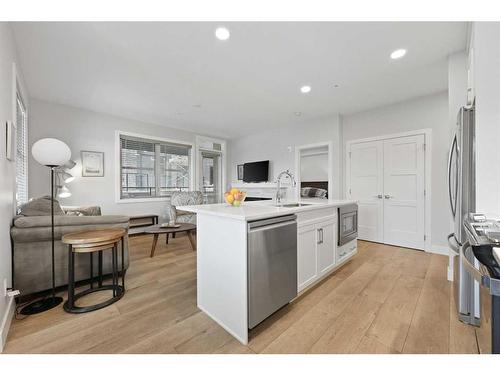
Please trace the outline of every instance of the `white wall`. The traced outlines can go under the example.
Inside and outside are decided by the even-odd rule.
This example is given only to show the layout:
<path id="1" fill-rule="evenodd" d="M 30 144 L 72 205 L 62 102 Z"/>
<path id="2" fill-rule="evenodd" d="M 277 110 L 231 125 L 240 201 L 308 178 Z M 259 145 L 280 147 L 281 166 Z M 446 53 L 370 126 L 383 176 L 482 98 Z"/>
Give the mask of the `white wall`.
<path id="1" fill-rule="evenodd" d="M 500 168 L 498 164 L 500 160 L 500 28 L 500 22 L 475 22 L 473 36 L 474 59 L 473 63 L 474 85 L 476 96 L 476 211 L 484 213 L 490 216 L 500 218 Z"/>
<path id="2" fill-rule="evenodd" d="M 118 172 L 115 160 L 115 134 L 117 130 L 195 143 L 196 135 L 190 132 L 157 125 L 148 124 L 68 106 L 31 99 L 31 117 L 29 138 L 30 150 L 32 144 L 40 138 L 49 137 L 55 137 L 67 143 L 72 151 L 72 159 L 76 161 L 78 165 L 71 171 L 77 178 L 67 185 L 72 193 L 70 198 L 60 199 L 61 205 L 97 205 L 101 206 L 103 214 L 125 214 L 129 215 L 153 213 L 165 217 L 166 201 L 154 202 L 116 203 L 115 188 L 115 179 Z M 34 159 L 30 157 L 29 188 L 29 197 L 37 197 L 49 193 L 50 186 L 49 169 L 38 164 Z M 101 151 L 105 153 L 105 177 L 81 177 L 81 161 L 80 150 Z"/>
<path id="3" fill-rule="evenodd" d="M 432 192 L 432 202 L 431 221 L 432 225 L 431 238 L 431 243 L 439 251 L 444 251 L 447 243 L 446 238 L 450 228 L 447 188 L 447 157 L 450 135 L 449 124 L 448 93 L 440 93 L 432 95 L 343 117 L 343 132 L 344 146 L 347 141 L 377 136 L 386 135 L 427 128 L 432 128 L 432 182 L 431 186 Z M 345 152 L 341 153 L 345 160 Z"/>
<path id="4" fill-rule="evenodd" d="M 455 133 L 456 128 L 457 116 L 460 108 L 466 105 L 467 97 L 467 53 L 464 51 L 449 55 L 448 62 L 448 88 L 449 110 L 449 136 L 450 143 Z"/>
<path id="5" fill-rule="evenodd" d="M 13 64 L 15 61 L 18 68 L 18 75 L 20 74 L 17 60 L 16 51 L 10 27 L 6 22 L 0 22 L 0 177 L 0 288 L 0 336 L 0 351 L 2 350 L 3 340 L 8 331 L 8 323 L 9 312 L 12 312 L 13 299 L 4 297 L 3 284 L 5 279 L 11 287 L 11 255 L 10 228 L 15 208 L 15 163 L 6 159 L 6 144 L 5 121 L 13 121 L 14 116 L 13 109 Z"/>
<path id="6" fill-rule="evenodd" d="M 293 124 L 288 127 L 273 128 L 267 131 L 231 140 L 229 158 L 229 181 L 237 182 L 237 165 L 249 162 L 263 160 L 270 160 L 270 181 L 274 181 L 281 171 L 288 169 L 295 175 L 295 147 L 308 144 L 331 141 L 333 145 L 333 198 L 341 197 L 340 188 L 340 164 L 341 132 L 339 115 L 334 117 L 310 123 Z"/>

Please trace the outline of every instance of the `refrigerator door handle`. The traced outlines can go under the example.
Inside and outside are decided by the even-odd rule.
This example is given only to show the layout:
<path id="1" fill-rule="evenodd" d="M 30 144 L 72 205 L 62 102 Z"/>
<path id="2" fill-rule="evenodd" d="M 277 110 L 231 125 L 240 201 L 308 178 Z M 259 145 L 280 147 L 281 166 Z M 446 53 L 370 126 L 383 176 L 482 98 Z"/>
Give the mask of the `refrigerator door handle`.
<path id="1" fill-rule="evenodd" d="M 458 254 L 460 250 L 459 247 L 460 245 L 457 240 L 455 236 L 455 233 L 452 233 L 447 236 L 447 238 L 448 244 L 451 249 Z M 451 240 L 453 237 L 453 239 L 455 243 L 454 245 Z"/>
<path id="2" fill-rule="evenodd" d="M 451 178 L 451 173 L 452 173 L 451 169 L 452 165 L 453 153 L 455 149 L 457 146 L 457 138 L 455 134 L 452 144 L 450 148 L 448 162 L 448 185 L 449 201 L 452 214 L 455 219 L 456 213 L 456 207 L 453 201 L 452 195 Z M 458 176 L 456 176 L 455 181 L 455 194 L 456 194 L 458 186 L 457 187 L 458 181 Z"/>

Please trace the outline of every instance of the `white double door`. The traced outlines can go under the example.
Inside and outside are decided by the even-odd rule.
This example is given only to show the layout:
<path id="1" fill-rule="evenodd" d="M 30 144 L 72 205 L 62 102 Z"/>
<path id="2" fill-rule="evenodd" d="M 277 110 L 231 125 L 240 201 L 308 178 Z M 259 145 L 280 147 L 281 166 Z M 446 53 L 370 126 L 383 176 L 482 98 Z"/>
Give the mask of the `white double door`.
<path id="1" fill-rule="evenodd" d="M 425 249 L 425 134 L 356 143 L 350 143 L 346 169 L 347 185 L 347 197 L 359 201 L 358 228 L 359 239 L 412 248 Z"/>

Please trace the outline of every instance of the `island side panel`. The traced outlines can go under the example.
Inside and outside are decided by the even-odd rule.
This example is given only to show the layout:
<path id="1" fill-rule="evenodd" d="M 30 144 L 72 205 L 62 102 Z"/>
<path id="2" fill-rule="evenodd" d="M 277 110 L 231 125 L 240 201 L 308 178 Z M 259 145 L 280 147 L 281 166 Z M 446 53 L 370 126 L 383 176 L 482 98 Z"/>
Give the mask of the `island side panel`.
<path id="1" fill-rule="evenodd" d="M 247 226 L 246 221 L 198 213 L 197 218 L 197 299 L 198 307 L 241 342 L 246 345 L 248 341 L 247 273 Z"/>

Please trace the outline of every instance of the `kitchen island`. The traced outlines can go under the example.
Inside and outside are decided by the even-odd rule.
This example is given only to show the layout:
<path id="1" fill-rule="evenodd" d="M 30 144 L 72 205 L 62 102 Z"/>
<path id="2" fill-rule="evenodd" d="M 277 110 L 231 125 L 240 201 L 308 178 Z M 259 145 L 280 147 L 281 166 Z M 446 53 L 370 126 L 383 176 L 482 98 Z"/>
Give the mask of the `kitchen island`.
<path id="1" fill-rule="evenodd" d="M 304 202 L 286 203 L 279 207 L 273 202 L 245 202 L 241 207 L 234 207 L 227 204 L 216 204 L 176 207 L 181 210 L 197 213 L 197 306 L 241 342 L 246 345 L 248 341 L 248 329 L 254 325 L 249 322 L 249 306 L 250 278 L 249 251 L 251 226 L 258 222 L 277 223 L 267 226 L 275 228 L 292 222 L 281 235 L 280 239 L 265 236 L 253 242 L 258 246 L 266 237 L 277 248 L 282 247 L 281 242 L 288 244 L 287 249 L 293 248 L 293 259 L 283 258 L 284 267 L 294 265 L 293 285 L 286 286 L 293 288 L 296 295 L 301 293 L 341 266 L 357 252 L 357 242 L 355 238 L 338 247 L 338 208 L 355 204 L 357 202 L 345 200 L 328 200 L 320 203 Z M 261 289 L 278 282 L 276 274 L 278 268 L 265 265 L 260 273 L 262 280 L 257 288 Z M 273 256 L 281 256 L 285 249 L 278 249 Z"/>

